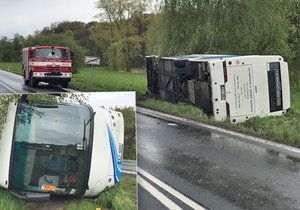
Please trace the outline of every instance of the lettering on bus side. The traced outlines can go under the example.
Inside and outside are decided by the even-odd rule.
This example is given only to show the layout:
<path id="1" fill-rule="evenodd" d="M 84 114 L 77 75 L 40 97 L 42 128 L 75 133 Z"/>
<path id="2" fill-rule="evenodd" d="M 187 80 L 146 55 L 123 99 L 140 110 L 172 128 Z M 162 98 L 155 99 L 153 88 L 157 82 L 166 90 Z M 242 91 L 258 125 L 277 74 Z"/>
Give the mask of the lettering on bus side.
<path id="1" fill-rule="evenodd" d="M 283 109 L 282 90 L 281 70 L 280 66 L 280 62 L 273 62 L 269 63 L 268 79 L 269 91 L 270 111 L 271 112 L 281 111 Z"/>

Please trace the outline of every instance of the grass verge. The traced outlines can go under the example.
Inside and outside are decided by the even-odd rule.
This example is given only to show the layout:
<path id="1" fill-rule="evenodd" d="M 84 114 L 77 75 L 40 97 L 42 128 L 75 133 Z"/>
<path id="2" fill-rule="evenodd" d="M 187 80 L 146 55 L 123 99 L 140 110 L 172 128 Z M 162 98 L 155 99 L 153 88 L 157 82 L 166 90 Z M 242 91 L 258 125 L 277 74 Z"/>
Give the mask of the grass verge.
<path id="1" fill-rule="evenodd" d="M 8 63 L 6 62 L 0 62 L 0 69 L 3 70 L 7 71 L 20 75 L 22 75 L 22 68 L 21 63 L 17 62 Z"/>
<path id="2" fill-rule="evenodd" d="M 73 202 L 66 206 L 66 210 L 90 210 L 88 209 L 94 210 L 97 208 L 105 209 L 120 210 L 126 209 L 127 210 L 134 210 L 137 208 L 137 204 L 136 199 L 137 199 L 136 188 L 136 179 L 134 178 L 128 178 L 124 177 L 124 178 L 119 184 L 112 188 L 108 189 L 103 192 L 102 192 L 98 198 L 94 200 L 88 199 L 82 199 L 76 202 Z"/>
<path id="3" fill-rule="evenodd" d="M 9 193 L 7 190 L 0 188 L 0 209 L 3 210 L 25 210 L 29 209 L 29 207 L 30 205 L 24 201 L 18 199 Z"/>

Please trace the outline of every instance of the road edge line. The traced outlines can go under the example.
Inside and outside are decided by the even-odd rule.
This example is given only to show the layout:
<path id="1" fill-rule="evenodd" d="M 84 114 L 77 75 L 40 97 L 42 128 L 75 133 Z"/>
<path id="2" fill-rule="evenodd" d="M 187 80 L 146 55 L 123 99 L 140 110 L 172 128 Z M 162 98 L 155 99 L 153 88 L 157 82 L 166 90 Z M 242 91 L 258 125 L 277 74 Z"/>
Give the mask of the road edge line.
<path id="1" fill-rule="evenodd" d="M 176 210 L 181 210 L 183 209 L 179 206 L 177 204 L 167 197 L 161 192 L 148 182 L 143 178 L 139 176 L 138 177 L 138 184 L 151 194 L 151 195 L 166 207 L 169 209 Z"/>
<path id="2" fill-rule="evenodd" d="M 4 84 L 5 83 L 0 82 L 0 84 L 4 86 L 6 88 L 14 93 L 18 93 L 16 91 Z"/>
<path id="3" fill-rule="evenodd" d="M 198 127 L 228 135 L 235 137 L 242 138 L 238 140 L 240 140 L 258 144 L 266 147 L 272 150 L 274 150 L 285 154 L 289 156 L 294 156 L 292 157 L 300 158 L 300 149 L 298 148 L 271 141 L 266 139 L 261 138 L 229 130 L 215 126 L 202 123 L 197 121 L 184 118 L 149 109 L 140 107 L 137 107 L 136 112 L 144 115 L 153 117 L 164 120 L 171 121 L 181 124 L 190 125 L 196 127 Z"/>
<path id="4" fill-rule="evenodd" d="M 163 182 L 157 178 L 150 174 L 144 170 L 138 167 L 138 173 L 139 173 L 166 191 L 188 206 L 194 209 L 202 210 L 206 210 L 206 208 L 205 208 L 199 204 L 189 198 L 172 187 Z"/>

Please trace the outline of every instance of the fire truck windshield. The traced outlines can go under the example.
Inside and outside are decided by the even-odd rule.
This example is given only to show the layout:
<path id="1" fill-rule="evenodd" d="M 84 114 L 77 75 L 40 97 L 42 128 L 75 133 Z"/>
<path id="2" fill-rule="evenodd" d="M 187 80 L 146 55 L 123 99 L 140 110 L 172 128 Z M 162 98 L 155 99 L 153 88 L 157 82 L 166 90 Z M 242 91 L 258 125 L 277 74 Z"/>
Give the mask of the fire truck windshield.
<path id="1" fill-rule="evenodd" d="M 79 105 L 68 105 L 60 104 L 56 105 L 42 104 L 36 104 L 30 105 L 22 102 L 18 108 L 16 121 L 14 143 L 12 177 L 12 188 L 20 190 L 28 190 L 42 192 L 50 192 L 56 194 L 81 194 L 84 189 L 84 184 L 88 153 L 88 147 L 90 139 L 90 128 L 91 124 L 85 125 L 91 118 L 91 111 L 88 107 Z"/>
<path id="2" fill-rule="evenodd" d="M 70 54 L 69 50 L 64 49 L 52 48 L 39 48 L 33 51 L 34 58 L 46 59 L 50 59 L 65 60 L 70 59 Z"/>

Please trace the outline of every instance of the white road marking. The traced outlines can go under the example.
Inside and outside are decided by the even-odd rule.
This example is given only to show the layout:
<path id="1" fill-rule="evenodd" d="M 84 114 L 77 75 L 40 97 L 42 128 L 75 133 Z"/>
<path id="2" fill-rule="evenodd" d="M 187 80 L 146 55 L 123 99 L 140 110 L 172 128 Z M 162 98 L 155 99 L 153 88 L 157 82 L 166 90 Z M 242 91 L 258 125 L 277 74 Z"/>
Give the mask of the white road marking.
<path id="1" fill-rule="evenodd" d="M 0 82 L 0 84 L 6 88 L 14 93 L 18 93 L 17 92 L 6 85 L 4 83 Z"/>
<path id="2" fill-rule="evenodd" d="M 147 191 L 153 196 L 157 199 L 165 206 L 169 209 L 174 210 L 181 210 L 183 209 L 171 200 L 168 198 L 162 193 L 148 182 L 146 180 L 139 176 L 138 179 L 138 183 Z"/>
<path id="3" fill-rule="evenodd" d="M 138 172 L 142 175 L 150 180 L 156 184 L 160 187 L 168 192 L 183 202 L 187 205 L 194 209 L 201 210 L 206 210 L 206 209 L 186 196 L 176 190 L 163 182 L 150 174 L 142 169 L 140 168 L 138 168 Z"/>

